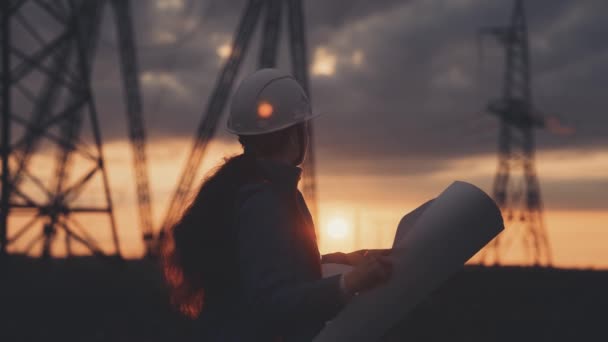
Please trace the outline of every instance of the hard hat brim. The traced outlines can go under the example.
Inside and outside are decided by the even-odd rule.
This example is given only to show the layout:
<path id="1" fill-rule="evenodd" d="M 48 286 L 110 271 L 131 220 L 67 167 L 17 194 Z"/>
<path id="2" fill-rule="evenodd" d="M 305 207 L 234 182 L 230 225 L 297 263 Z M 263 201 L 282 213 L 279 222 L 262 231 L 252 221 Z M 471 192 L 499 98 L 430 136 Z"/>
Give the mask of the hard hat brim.
<path id="1" fill-rule="evenodd" d="M 258 135 L 276 132 L 296 125 L 313 119 L 321 115 L 323 113 L 314 111 L 300 120 L 273 127 L 270 129 L 257 129 L 254 131 L 246 131 L 236 130 L 231 128 L 229 123 L 225 126 L 225 130 L 230 133 L 237 135 Z"/>

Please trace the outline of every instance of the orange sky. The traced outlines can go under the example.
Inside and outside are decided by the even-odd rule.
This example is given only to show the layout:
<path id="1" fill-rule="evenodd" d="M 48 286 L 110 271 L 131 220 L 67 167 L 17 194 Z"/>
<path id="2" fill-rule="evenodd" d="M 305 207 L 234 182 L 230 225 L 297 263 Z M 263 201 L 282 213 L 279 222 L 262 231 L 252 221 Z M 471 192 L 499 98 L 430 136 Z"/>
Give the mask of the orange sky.
<path id="1" fill-rule="evenodd" d="M 320 247 L 322 252 L 367 248 L 388 247 L 392 242 L 393 233 L 400 218 L 421 203 L 433 197 L 454 180 L 470 181 L 489 192 L 496 163 L 494 154 L 454 161 L 444 168 L 430 173 L 409 175 L 375 176 L 373 165 L 363 166 L 351 174 L 325 172 L 323 156 L 318 159 L 320 215 L 316 221 L 321 230 Z M 608 239 L 608 210 L 577 210 L 555 209 L 546 211 L 545 216 L 553 251 L 555 265 L 563 267 L 608 268 L 608 250 L 605 246 Z M 105 144 L 105 151 L 123 254 L 127 257 L 140 257 L 143 252 L 136 208 L 130 147 L 124 143 Z M 189 140 L 174 140 L 149 144 L 149 163 L 155 219 L 158 224 L 165 212 L 168 197 L 172 191 L 190 145 Z M 566 182 L 573 179 L 599 179 L 603 177 L 602 170 L 608 170 L 608 150 L 591 152 L 583 156 L 565 151 L 550 153 L 540 153 L 537 157 L 541 182 L 548 180 Z M 103 216 L 91 215 L 87 217 L 80 214 L 79 219 L 104 248 L 111 249 L 108 220 Z M 240 151 L 235 144 L 216 143 L 212 144 L 199 175 L 198 180 L 224 156 Z M 99 203 L 100 193 L 93 183 L 83 196 L 81 203 Z M 346 231 L 344 236 L 327 230 L 333 229 L 330 222 L 338 220 L 344 222 Z M 42 170 L 49 161 L 39 155 L 32 166 Z M 64 254 L 63 239 L 59 236 L 54 252 L 58 255 Z M 519 253 L 516 247 L 507 259 L 511 263 L 518 263 Z M 358 219 L 361 245 L 356 244 L 353 231 Z M 12 218 L 9 234 L 15 230 L 18 219 Z M 545 203 L 546 207 L 552 207 L 551 203 Z M 77 163 L 75 169 L 83 168 Z"/>

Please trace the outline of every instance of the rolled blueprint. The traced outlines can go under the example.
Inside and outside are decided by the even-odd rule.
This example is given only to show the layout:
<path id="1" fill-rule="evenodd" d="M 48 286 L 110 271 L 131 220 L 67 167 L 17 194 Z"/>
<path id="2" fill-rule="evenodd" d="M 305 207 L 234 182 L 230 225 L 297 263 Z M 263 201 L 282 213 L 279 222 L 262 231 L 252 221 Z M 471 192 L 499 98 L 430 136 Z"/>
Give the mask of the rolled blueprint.
<path id="1" fill-rule="evenodd" d="M 404 216 L 400 221 L 397 228 L 394 239 L 392 248 L 398 247 L 400 241 L 404 240 L 404 238 L 408 232 L 412 230 L 418 220 L 422 215 L 427 208 L 433 203 L 433 200 L 429 200 L 420 206 Z"/>
<path id="2" fill-rule="evenodd" d="M 453 183 L 423 209 L 413 226 L 408 228 L 406 233 L 396 240 L 392 251 L 393 261 L 393 273 L 391 279 L 383 285 L 354 297 L 344 310 L 325 326 L 313 342 L 360 341 L 378 341 L 397 323 L 420 302 L 453 274 L 462 268 L 463 264 L 504 229 L 503 222 L 499 209 L 491 198 L 481 190 L 470 184 L 458 181 Z"/>

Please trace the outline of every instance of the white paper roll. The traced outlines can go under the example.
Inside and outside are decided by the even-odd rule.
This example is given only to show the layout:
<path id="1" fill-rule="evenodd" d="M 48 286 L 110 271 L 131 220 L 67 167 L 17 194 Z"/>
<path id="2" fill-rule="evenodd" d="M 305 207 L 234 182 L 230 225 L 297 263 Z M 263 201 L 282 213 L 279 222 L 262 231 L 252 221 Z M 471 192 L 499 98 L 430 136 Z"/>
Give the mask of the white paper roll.
<path id="1" fill-rule="evenodd" d="M 394 258 L 393 274 L 390 280 L 384 285 L 355 297 L 338 316 L 328 323 L 313 342 L 370 341 L 378 341 L 413 308 L 450 276 L 462 268 L 463 264 L 504 229 L 500 211 L 492 199 L 481 190 L 470 184 L 463 182 L 454 182 L 425 208 L 414 224 L 400 240 L 395 242 L 392 254 Z"/>
<path id="2" fill-rule="evenodd" d="M 398 225 L 395 235 L 392 248 L 399 248 L 399 242 L 404 240 L 407 233 L 412 230 L 415 225 L 424 212 L 433 202 L 433 200 L 429 200 L 423 204 L 407 214 L 401 219 Z"/>

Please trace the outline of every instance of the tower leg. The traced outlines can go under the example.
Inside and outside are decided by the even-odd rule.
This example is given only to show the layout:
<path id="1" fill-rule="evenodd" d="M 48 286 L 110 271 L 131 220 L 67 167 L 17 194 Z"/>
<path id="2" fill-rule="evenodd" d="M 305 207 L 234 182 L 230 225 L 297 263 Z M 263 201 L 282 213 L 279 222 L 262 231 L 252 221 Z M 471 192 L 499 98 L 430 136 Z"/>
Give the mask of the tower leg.
<path id="1" fill-rule="evenodd" d="M 1 147 L 2 171 L 1 180 L 2 184 L 0 204 L 0 257 L 6 253 L 8 216 L 10 208 L 9 204 L 11 187 L 10 184 L 9 161 L 10 149 L 10 118 L 11 98 L 10 79 L 11 81 L 10 58 L 10 15 L 9 10 L 12 2 L 8 1 L 2 1 L 0 5 L 2 9 L 1 19 L 2 49 L 1 47 L 2 63 L 2 114 Z"/>

